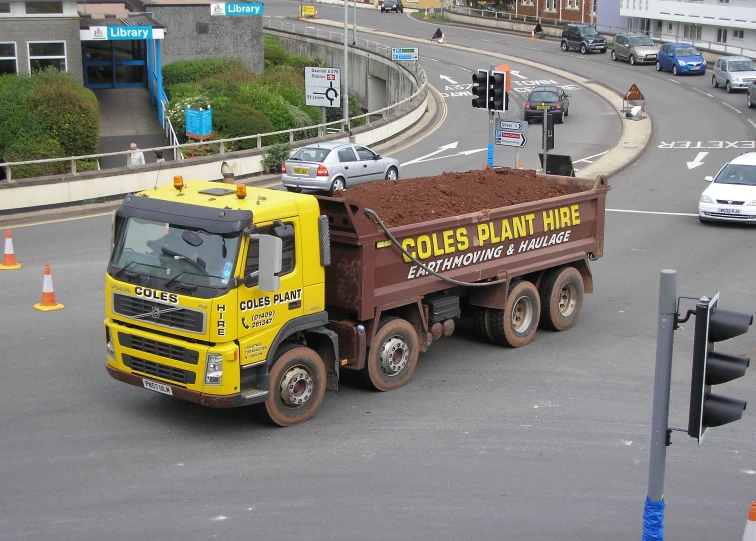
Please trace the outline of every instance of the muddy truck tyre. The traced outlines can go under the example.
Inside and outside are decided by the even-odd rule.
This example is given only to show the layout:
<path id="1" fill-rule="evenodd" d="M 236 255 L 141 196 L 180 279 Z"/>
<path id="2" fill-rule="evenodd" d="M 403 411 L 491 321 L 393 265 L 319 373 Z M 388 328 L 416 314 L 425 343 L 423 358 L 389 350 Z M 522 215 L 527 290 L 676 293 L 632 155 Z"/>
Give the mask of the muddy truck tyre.
<path id="1" fill-rule="evenodd" d="M 474 307 L 473 322 L 475 332 L 479 340 L 489 343 L 494 343 L 491 327 L 489 313 L 489 309 L 482 307 Z"/>
<path id="2" fill-rule="evenodd" d="M 547 272 L 540 286 L 541 312 L 540 326 L 547 329 L 561 331 L 568 329 L 576 323 L 582 308 L 584 296 L 584 285 L 581 273 L 575 267 L 563 267 L 557 269 L 553 269 Z"/>
<path id="3" fill-rule="evenodd" d="M 364 371 L 367 382 L 375 389 L 381 391 L 390 391 L 398 388 L 407 383 L 416 368 L 419 351 L 419 343 L 415 329 L 408 321 L 391 316 L 381 320 L 375 336 L 371 343 L 367 357 Z"/>
<path id="4" fill-rule="evenodd" d="M 491 337 L 496 344 L 515 348 L 524 346 L 531 341 L 538 327 L 541 305 L 537 288 L 529 281 L 520 281 L 512 284 L 503 310 L 497 309 L 487 309 Z"/>
<path id="5" fill-rule="evenodd" d="M 320 356 L 312 349 L 302 346 L 290 346 L 278 352 L 270 372 L 270 392 L 265 404 L 266 410 L 272 422 L 280 426 L 286 427 L 303 422 L 312 417 L 322 403 L 326 388 L 326 369 Z"/>

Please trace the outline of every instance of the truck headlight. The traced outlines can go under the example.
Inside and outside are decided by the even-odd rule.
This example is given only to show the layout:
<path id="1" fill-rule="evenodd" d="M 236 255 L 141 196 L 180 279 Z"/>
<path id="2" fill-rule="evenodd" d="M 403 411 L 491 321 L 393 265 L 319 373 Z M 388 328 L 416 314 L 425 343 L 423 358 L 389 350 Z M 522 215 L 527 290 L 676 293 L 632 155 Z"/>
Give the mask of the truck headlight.
<path id="1" fill-rule="evenodd" d="M 205 385 L 221 385 L 222 377 L 222 371 L 223 356 L 220 354 L 208 354 L 206 360 Z"/>
<path id="2" fill-rule="evenodd" d="M 707 203 L 713 203 L 713 200 L 709 197 L 705 195 L 702 195 L 700 198 L 700 202 Z"/>
<path id="3" fill-rule="evenodd" d="M 112 338 L 110 329 L 106 327 L 106 348 L 107 356 L 111 359 L 115 360 L 115 355 L 114 346 Z"/>

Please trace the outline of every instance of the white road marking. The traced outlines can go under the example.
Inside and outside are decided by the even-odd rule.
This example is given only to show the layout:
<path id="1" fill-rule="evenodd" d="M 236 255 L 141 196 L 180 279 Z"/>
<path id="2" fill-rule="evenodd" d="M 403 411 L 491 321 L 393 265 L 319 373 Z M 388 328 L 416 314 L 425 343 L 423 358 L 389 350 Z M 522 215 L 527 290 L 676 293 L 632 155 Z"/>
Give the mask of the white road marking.
<path id="1" fill-rule="evenodd" d="M 585 158 L 573 161 L 572 163 L 581 163 L 579 162 L 593 163 L 592 159 L 605 154 L 610 151 L 608 150 L 605 151 L 595 155 L 589 156 Z"/>
<path id="2" fill-rule="evenodd" d="M 438 61 L 440 60 L 432 58 L 423 56 L 422 58 L 425 59 L 436 62 L 440 62 Z"/>
<path id="3" fill-rule="evenodd" d="M 713 95 L 712 95 L 697 88 L 693 87 L 691 87 L 693 90 L 703 94 L 711 98 L 713 98 Z"/>
<path id="4" fill-rule="evenodd" d="M 481 39 L 481 41 L 485 42 L 494 43 L 494 41 L 492 40 L 485 39 Z"/>
<path id="5" fill-rule="evenodd" d="M 424 161 L 428 158 L 435 155 L 450 149 L 454 149 L 458 146 L 458 142 L 454 142 L 438 147 L 438 149 L 425 155 L 401 164 L 399 164 L 403 167 L 411 164 L 418 163 Z"/>
<path id="6" fill-rule="evenodd" d="M 749 119 L 748 118 L 748 122 L 753 126 L 756 128 L 756 124 L 753 120 Z"/>
<path id="7" fill-rule="evenodd" d="M 696 156 L 693 161 L 690 162 L 686 162 L 687 166 L 689 170 L 697 167 L 704 164 L 703 160 L 709 152 L 699 152 Z"/>
<path id="8" fill-rule="evenodd" d="M 458 83 L 449 77 L 445 75 L 440 75 L 440 79 L 442 79 L 448 82 L 453 85 L 457 85 Z"/>
<path id="9" fill-rule="evenodd" d="M 660 75 L 654 75 L 657 77 L 666 81 L 668 81 L 676 84 L 680 84 L 679 81 L 677 81 L 668 77 Z"/>
<path id="10" fill-rule="evenodd" d="M 514 76 L 522 80 L 528 80 L 528 77 L 521 75 L 519 71 L 517 70 L 510 70 L 510 75 Z"/>
<path id="11" fill-rule="evenodd" d="M 722 104 L 738 113 L 738 114 L 742 114 L 741 111 L 730 105 L 725 102 L 722 102 Z"/>
<path id="12" fill-rule="evenodd" d="M 607 208 L 606 211 L 609 212 L 630 213 L 654 215 L 675 216 L 694 217 L 698 217 L 698 214 L 688 213 L 663 212 L 657 211 L 645 211 L 639 210 L 619 209 L 615 209 Z"/>

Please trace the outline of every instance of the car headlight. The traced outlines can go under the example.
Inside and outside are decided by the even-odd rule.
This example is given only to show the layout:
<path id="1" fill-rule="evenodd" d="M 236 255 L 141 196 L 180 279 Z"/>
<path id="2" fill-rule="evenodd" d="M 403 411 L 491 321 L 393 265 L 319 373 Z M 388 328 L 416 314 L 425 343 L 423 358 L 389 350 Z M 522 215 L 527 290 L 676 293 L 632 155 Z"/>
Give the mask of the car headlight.
<path id="1" fill-rule="evenodd" d="M 756 200 L 754 200 L 749 202 L 748 201 L 747 206 L 756 206 Z"/>
<path id="2" fill-rule="evenodd" d="M 221 385 L 222 377 L 222 372 L 223 356 L 220 354 L 208 354 L 206 360 L 205 385 Z"/>
<path id="3" fill-rule="evenodd" d="M 713 203 L 713 200 L 709 197 L 705 195 L 701 195 L 700 200 L 700 202 L 707 203 Z"/>
<path id="4" fill-rule="evenodd" d="M 733 82 L 738 83 L 742 82 L 740 81 L 742 80 L 738 77 L 733 77 Z"/>
<path id="5" fill-rule="evenodd" d="M 681 66 L 685 66 L 686 64 L 686 62 L 682 60 L 678 60 L 678 64 Z"/>
<path id="6" fill-rule="evenodd" d="M 111 359 L 115 360 L 115 355 L 114 346 L 112 338 L 110 329 L 106 327 L 106 348 L 107 356 Z"/>

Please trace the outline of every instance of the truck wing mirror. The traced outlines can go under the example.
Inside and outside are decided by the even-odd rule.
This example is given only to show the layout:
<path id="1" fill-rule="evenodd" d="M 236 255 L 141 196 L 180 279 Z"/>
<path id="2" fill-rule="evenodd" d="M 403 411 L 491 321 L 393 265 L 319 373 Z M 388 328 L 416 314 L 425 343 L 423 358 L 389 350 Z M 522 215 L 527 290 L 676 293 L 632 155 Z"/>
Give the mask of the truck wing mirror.
<path id="1" fill-rule="evenodd" d="M 249 235 L 251 241 L 256 240 L 259 244 L 259 259 L 258 270 L 251 273 L 243 278 L 243 283 L 248 287 L 252 287 L 257 284 L 261 292 L 274 292 L 280 290 L 280 278 L 278 275 L 282 269 L 282 249 L 283 243 L 281 238 L 269 235 L 257 234 Z"/>

